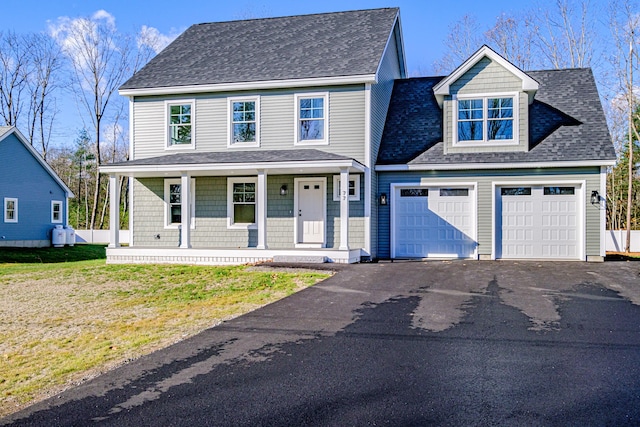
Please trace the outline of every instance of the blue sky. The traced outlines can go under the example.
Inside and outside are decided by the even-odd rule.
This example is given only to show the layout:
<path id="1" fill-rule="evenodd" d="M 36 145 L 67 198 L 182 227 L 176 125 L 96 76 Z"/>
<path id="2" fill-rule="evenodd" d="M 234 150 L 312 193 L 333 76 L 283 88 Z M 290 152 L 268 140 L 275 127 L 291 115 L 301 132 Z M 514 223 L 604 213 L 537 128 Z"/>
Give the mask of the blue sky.
<path id="1" fill-rule="evenodd" d="M 90 16 L 99 10 L 104 10 L 114 17 L 119 30 L 135 34 L 143 25 L 155 28 L 163 35 L 176 36 L 192 24 L 240 19 L 251 17 L 282 16 L 384 7 L 400 7 L 405 49 L 409 74 L 433 74 L 433 63 L 442 57 L 446 49 L 444 41 L 451 26 L 466 14 L 473 15 L 482 29 L 493 25 L 501 13 L 516 15 L 533 5 L 531 0 L 492 0 L 488 1 L 468 0 L 369 0 L 277 1 L 221 1 L 217 0 L 182 2 L 163 0 L 114 0 L 108 1 L 86 0 L 19 0 L 0 12 L 0 30 L 13 30 L 18 33 L 47 31 L 48 23 L 54 23 L 61 17 L 77 18 Z M 58 126 L 53 145 L 69 144 L 75 139 L 81 125 L 73 120 L 74 116 L 67 107 L 58 116 Z M 538 5 L 551 4 L 551 0 L 539 0 Z M 64 100 L 66 106 L 70 100 Z M 599 3 L 605 0 L 594 0 Z"/>
<path id="2" fill-rule="evenodd" d="M 400 7 L 408 67 L 410 71 L 419 69 L 430 71 L 432 63 L 442 55 L 444 50 L 443 41 L 451 25 L 465 14 L 475 15 L 482 27 L 491 25 L 502 12 L 518 12 L 530 6 L 531 0 L 493 0 L 486 2 L 475 0 L 445 0 L 383 1 L 371 0 L 275 1 L 202 1 L 180 2 L 165 0 L 96 1 L 92 0 L 77 1 L 61 0 L 45 1 L 39 0 L 21 0 L 4 9 L 0 16 L 0 29 L 11 29 L 17 32 L 34 32 L 46 30 L 48 21 L 54 22 L 58 17 L 65 16 L 73 18 L 91 15 L 102 8 L 115 17 L 118 28 L 123 31 L 136 31 L 143 25 L 154 27 L 164 34 L 174 34 L 182 32 L 189 26 L 196 23 L 241 19 L 250 15 L 267 16 L 280 16 L 385 7 Z"/>

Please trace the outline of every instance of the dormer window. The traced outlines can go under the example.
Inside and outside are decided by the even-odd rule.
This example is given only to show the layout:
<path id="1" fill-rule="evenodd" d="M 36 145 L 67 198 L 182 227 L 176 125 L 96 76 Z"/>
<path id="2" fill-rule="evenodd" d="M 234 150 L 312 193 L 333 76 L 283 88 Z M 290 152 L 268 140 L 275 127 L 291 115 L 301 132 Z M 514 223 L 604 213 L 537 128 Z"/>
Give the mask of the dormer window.
<path id="1" fill-rule="evenodd" d="M 457 105 L 456 123 L 454 127 L 456 134 L 454 141 L 465 144 L 484 143 L 500 144 L 505 143 L 517 143 L 516 131 L 514 129 L 514 123 L 516 116 L 517 95 L 501 96 L 458 97 Z"/>

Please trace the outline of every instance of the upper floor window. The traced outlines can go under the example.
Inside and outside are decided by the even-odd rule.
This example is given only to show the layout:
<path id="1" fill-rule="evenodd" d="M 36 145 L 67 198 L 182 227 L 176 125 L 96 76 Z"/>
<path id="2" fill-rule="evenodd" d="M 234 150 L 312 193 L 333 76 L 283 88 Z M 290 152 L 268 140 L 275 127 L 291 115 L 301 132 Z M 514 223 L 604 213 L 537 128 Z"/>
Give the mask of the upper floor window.
<path id="1" fill-rule="evenodd" d="M 245 145 L 259 146 L 259 96 L 252 98 L 230 98 L 229 101 L 229 146 L 237 145 L 247 146 Z"/>
<path id="2" fill-rule="evenodd" d="M 167 103 L 168 115 L 168 147 L 193 147 L 194 140 L 193 135 L 194 118 L 193 111 L 193 102 L 189 101 L 173 101 Z"/>
<path id="3" fill-rule="evenodd" d="M 63 204 L 62 201 L 55 201 L 55 200 L 51 202 L 51 222 L 54 223 L 62 223 L 62 208 Z"/>
<path id="4" fill-rule="evenodd" d="M 181 179 L 177 179 L 165 179 L 164 197 L 165 205 L 165 227 L 174 228 L 182 224 L 182 202 Z M 195 179 L 191 177 L 190 212 L 190 227 L 194 229 L 195 207 Z"/>
<path id="5" fill-rule="evenodd" d="M 511 143 L 517 141 L 516 135 L 517 129 L 514 130 L 515 110 L 514 105 L 517 105 L 517 96 L 503 96 L 499 97 L 485 96 L 474 98 L 459 98 L 457 102 L 457 118 L 456 122 L 457 142 L 476 142 Z"/>
<path id="6" fill-rule="evenodd" d="M 4 198 L 4 222 L 9 223 L 18 223 L 18 198 Z"/>
<path id="7" fill-rule="evenodd" d="M 328 93 L 322 93 L 320 94 L 305 94 L 296 95 L 296 122 L 295 126 L 296 132 L 296 143 L 324 144 L 328 144 Z"/>

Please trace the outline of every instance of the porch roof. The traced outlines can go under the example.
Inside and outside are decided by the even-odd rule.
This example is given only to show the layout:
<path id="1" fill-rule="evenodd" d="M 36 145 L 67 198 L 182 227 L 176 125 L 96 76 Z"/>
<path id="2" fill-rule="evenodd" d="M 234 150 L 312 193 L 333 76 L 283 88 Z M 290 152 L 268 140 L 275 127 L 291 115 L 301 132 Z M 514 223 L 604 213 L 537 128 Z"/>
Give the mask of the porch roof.
<path id="1" fill-rule="evenodd" d="M 191 176 L 238 175 L 257 174 L 257 170 L 264 170 L 271 174 L 337 173 L 343 168 L 348 168 L 350 173 L 364 172 L 365 168 L 361 163 L 352 158 L 315 149 L 275 150 L 262 150 L 258 149 L 250 151 L 238 151 L 234 150 L 215 152 L 200 152 L 178 153 L 117 163 L 107 164 L 100 167 L 100 172 L 142 177 L 147 176 L 168 176 L 187 171 Z"/>

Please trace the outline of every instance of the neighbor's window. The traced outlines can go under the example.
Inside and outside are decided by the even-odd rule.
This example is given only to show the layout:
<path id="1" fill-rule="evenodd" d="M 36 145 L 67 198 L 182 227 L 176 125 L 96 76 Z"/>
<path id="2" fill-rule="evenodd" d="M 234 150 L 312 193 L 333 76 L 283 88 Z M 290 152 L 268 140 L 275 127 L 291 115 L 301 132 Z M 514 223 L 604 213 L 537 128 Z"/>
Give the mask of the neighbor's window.
<path id="1" fill-rule="evenodd" d="M 166 219 L 165 223 L 167 227 L 176 227 L 182 224 L 182 208 L 181 204 L 182 200 L 181 183 L 181 179 L 166 179 L 165 182 L 164 196 L 165 204 L 165 215 Z M 195 206 L 195 179 L 191 178 L 191 198 L 190 202 L 191 208 L 191 220 L 190 227 L 194 228 Z"/>
<path id="2" fill-rule="evenodd" d="M 52 201 L 51 204 L 51 222 L 54 223 L 62 223 L 62 207 L 63 205 L 62 201 Z"/>
<path id="3" fill-rule="evenodd" d="M 349 198 L 350 201 L 360 201 L 360 175 L 349 175 L 349 184 L 348 188 Z M 340 175 L 333 175 L 333 201 L 340 201 Z"/>
<path id="4" fill-rule="evenodd" d="M 249 99 L 229 99 L 230 113 L 230 145 L 248 143 L 258 145 L 259 141 L 259 98 L 253 98 Z"/>
<path id="5" fill-rule="evenodd" d="M 9 223 L 18 223 L 18 198 L 4 198 L 4 222 Z"/>
<path id="6" fill-rule="evenodd" d="M 328 108 L 328 94 L 312 94 L 308 95 L 296 95 L 296 109 L 297 113 L 296 122 L 296 142 L 301 143 L 320 143 L 324 144 L 328 143 Z"/>
<path id="7" fill-rule="evenodd" d="M 256 192 L 257 178 L 228 178 L 228 210 L 229 226 L 235 226 L 246 227 L 255 225 L 256 221 Z"/>
<path id="8" fill-rule="evenodd" d="M 484 98 L 463 99 L 459 99 L 457 103 L 458 108 L 457 113 L 457 140 L 460 142 L 477 142 L 490 141 L 497 142 L 514 140 L 514 103 L 515 97 L 482 97 Z"/>
<path id="9" fill-rule="evenodd" d="M 168 120 L 169 124 L 168 129 L 169 134 L 168 143 L 169 147 L 175 147 L 192 145 L 193 141 L 193 104 L 190 102 L 181 103 L 172 103 L 168 104 Z"/>

